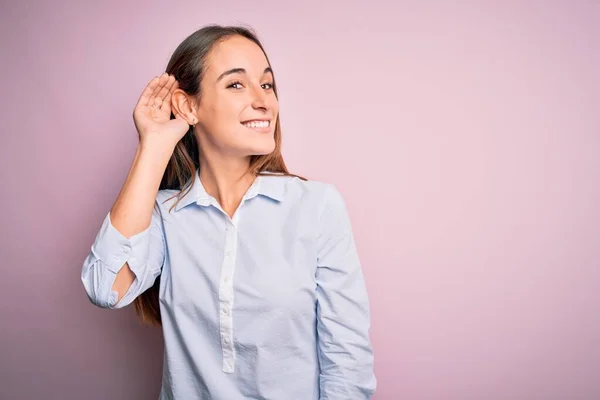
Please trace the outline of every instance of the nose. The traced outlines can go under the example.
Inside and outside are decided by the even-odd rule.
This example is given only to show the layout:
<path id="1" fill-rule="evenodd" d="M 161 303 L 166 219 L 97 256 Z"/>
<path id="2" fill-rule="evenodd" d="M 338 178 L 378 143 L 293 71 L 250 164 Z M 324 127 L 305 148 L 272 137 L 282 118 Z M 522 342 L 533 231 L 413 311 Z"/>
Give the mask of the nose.
<path id="1" fill-rule="evenodd" d="M 260 85 L 256 86 L 254 84 L 252 92 L 252 107 L 256 109 L 268 110 L 267 92 L 266 94 L 265 91 Z"/>

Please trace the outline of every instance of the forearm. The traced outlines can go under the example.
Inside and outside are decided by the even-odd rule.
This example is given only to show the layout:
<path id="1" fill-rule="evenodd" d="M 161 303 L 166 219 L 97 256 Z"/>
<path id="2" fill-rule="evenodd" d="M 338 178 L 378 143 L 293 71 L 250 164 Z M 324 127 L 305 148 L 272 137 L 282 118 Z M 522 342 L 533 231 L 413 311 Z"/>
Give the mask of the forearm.
<path id="1" fill-rule="evenodd" d="M 156 197 L 166 167 L 173 151 L 171 147 L 165 148 L 162 144 L 146 143 L 138 146 L 135 157 L 124 184 L 110 211 L 111 221 L 114 227 L 127 238 L 144 230 L 149 226 Z"/>

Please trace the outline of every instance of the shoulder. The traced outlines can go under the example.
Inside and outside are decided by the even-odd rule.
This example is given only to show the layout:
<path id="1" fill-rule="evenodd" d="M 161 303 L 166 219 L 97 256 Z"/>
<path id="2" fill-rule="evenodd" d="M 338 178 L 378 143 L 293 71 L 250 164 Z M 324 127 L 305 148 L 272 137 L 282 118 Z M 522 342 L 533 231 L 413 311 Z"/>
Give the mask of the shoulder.
<path id="1" fill-rule="evenodd" d="M 326 181 L 310 179 L 304 180 L 297 177 L 281 177 L 281 179 L 285 179 L 285 193 L 286 201 L 298 202 L 306 206 L 314 207 L 319 215 L 326 213 L 331 209 L 345 210 L 345 202 L 341 193 L 335 184 Z"/>
<path id="2" fill-rule="evenodd" d="M 286 185 L 286 195 L 289 191 L 290 194 L 295 195 L 302 194 L 300 195 L 321 196 L 327 191 L 329 186 L 333 186 L 331 184 L 323 181 L 311 179 L 306 180 L 293 176 L 282 177 L 287 180 Z"/>
<path id="3" fill-rule="evenodd" d="M 289 188 L 286 194 L 286 202 L 289 195 L 292 200 L 298 200 L 297 205 L 306 211 L 310 215 L 318 234 L 319 243 L 323 243 L 329 239 L 326 238 L 342 238 L 352 234 L 352 230 L 349 212 L 346 203 L 342 194 L 336 185 L 332 183 L 318 180 L 309 180 L 305 181 L 301 179 L 293 177 L 288 184 Z"/>

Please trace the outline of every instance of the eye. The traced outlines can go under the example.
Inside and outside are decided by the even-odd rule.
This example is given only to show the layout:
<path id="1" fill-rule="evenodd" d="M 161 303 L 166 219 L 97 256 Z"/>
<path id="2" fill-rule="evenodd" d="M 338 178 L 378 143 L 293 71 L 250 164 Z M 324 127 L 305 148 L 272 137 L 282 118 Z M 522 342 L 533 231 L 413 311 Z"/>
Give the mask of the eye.
<path id="1" fill-rule="evenodd" d="M 233 81 L 235 82 L 231 82 L 227 87 L 228 88 L 241 89 L 242 83 L 239 81 Z M 266 90 L 272 90 L 273 88 L 273 83 L 266 83 L 262 85 L 261 86 Z M 240 87 L 236 87 L 236 85 L 240 85 Z"/>
<path id="2" fill-rule="evenodd" d="M 239 89 L 238 87 L 234 87 L 236 85 L 241 85 L 241 82 L 239 81 L 235 81 L 233 82 L 226 87 L 228 88 L 232 88 L 232 87 L 235 89 Z"/>

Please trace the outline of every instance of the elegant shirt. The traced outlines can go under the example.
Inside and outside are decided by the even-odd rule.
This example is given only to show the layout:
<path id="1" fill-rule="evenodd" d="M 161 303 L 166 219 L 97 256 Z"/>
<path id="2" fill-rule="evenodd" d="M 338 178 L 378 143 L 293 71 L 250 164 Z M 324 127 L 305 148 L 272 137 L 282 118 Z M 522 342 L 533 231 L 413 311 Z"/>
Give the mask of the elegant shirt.
<path id="1" fill-rule="evenodd" d="M 205 189 L 196 170 L 191 189 L 171 211 L 178 190 L 158 190 L 150 225 L 144 231 L 127 238 L 113 226 L 108 212 L 83 265 L 81 278 L 90 301 L 100 307 L 114 309 L 125 307 L 151 286 L 160 274 L 159 300 L 164 341 L 164 359 L 160 399 L 194 400 L 199 399 L 224 400 L 259 399 L 288 400 L 335 400 L 368 399 L 374 393 L 377 383 L 373 369 L 374 359 L 369 335 L 370 317 L 368 296 L 345 202 L 334 185 L 312 180 L 307 181 L 274 173 L 256 178 L 231 219 Z M 116 275 L 126 261 L 136 278 L 120 301 L 112 288 Z"/>

